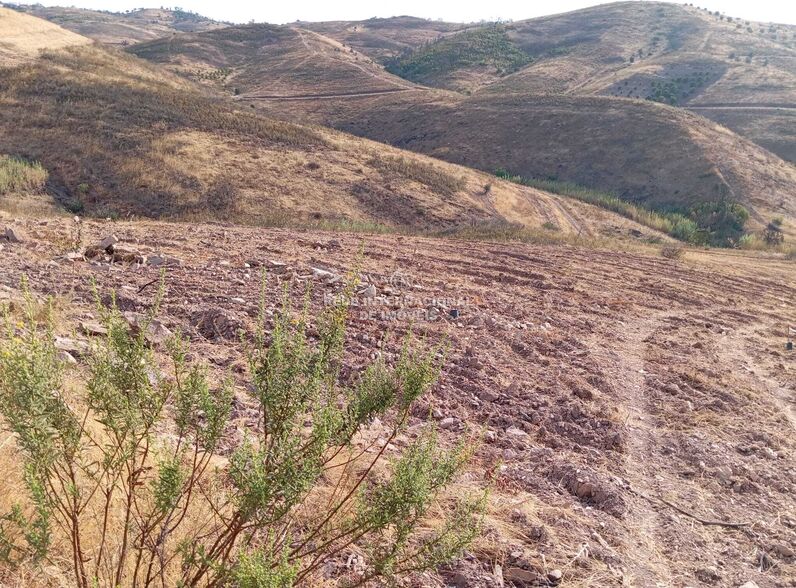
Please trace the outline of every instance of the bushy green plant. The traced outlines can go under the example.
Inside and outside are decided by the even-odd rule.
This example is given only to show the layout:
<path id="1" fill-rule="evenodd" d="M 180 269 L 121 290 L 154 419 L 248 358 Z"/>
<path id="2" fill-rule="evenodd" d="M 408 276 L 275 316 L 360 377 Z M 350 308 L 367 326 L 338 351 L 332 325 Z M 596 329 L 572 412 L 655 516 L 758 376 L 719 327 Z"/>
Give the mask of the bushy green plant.
<path id="1" fill-rule="evenodd" d="M 716 201 L 709 201 L 695 205 L 690 210 L 690 215 L 701 229 L 705 232 L 708 242 L 713 245 L 724 246 L 733 246 L 743 234 L 745 225 L 749 218 L 749 212 L 741 205 L 726 199 Z"/>
<path id="2" fill-rule="evenodd" d="M 433 567 L 455 557 L 476 535 L 485 497 L 452 499 L 444 521 L 430 521 L 429 511 L 471 455 L 470 443 L 443 451 L 433 430 L 426 431 L 397 458 L 386 464 L 385 451 L 407 424 L 411 406 L 438 379 L 438 351 L 418 352 L 407 343 L 394 366 L 380 360 L 367 367 L 352 386 L 340 386 L 338 377 L 345 345 L 346 297 L 323 312 L 315 324 L 316 339 L 309 338 L 309 312 L 295 313 L 287 295 L 270 332 L 262 325 L 246 344 L 249 369 L 248 395 L 258 417 L 241 442 L 232 447 L 225 445 L 235 390 L 230 380 L 215 384 L 207 367 L 190 361 L 186 342 L 177 335 L 165 348 L 170 372 L 165 374 L 146 336 L 160 301 L 134 331 L 115 306 L 99 309 L 107 332 L 90 351 L 84 386 L 67 387 L 54 343 L 51 317 L 28 294 L 25 314 L 18 324 L 6 313 L 7 333 L 0 343 L 0 412 L 3 424 L 16 434 L 21 471 L 27 493 L 0 523 L 0 555 L 9 564 L 60 559 L 50 555 L 54 544 L 67 543 L 75 586 L 200 586 L 281 587 L 309 582 L 328 558 L 359 548 L 364 549 L 365 567 L 350 578 L 352 585 Z M 388 424 L 384 435 L 363 450 L 355 440 L 377 416 Z"/>
<path id="3" fill-rule="evenodd" d="M 784 233 L 782 229 L 783 219 L 780 217 L 776 217 L 768 223 L 763 233 L 763 238 L 767 245 L 772 246 L 776 246 L 781 245 L 784 241 Z"/>

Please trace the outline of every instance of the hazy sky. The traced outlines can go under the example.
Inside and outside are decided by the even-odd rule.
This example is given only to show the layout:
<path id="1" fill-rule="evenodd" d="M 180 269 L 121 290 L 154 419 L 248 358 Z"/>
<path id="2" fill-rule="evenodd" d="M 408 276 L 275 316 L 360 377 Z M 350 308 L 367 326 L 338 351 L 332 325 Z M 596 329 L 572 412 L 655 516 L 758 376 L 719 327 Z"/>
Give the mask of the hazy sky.
<path id="1" fill-rule="evenodd" d="M 539 0 L 535 1 L 505 0 L 493 0 L 477 2 L 457 0 L 291 0 L 257 2 L 241 0 L 71 0 L 40 0 L 41 4 L 73 6 L 119 11 L 139 7 L 178 6 L 216 19 L 237 22 L 246 22 L 250 20 L 283 23 L 298 20 L 318 21 L 325 20 L 363 20 L 374 16 L 385 17 L 407 14 L 420 17 L 462 22 L 482 20 L 509 19 L 516 20 L 571 10 L 601 3 L 593 0 Z M 752 20 L 796 24 L 796 2 L 785 0 L 694 0 L 694 5 L 720 11 L 728 15 Z M 161 4 L 165 1 L 175 4 Z"/>

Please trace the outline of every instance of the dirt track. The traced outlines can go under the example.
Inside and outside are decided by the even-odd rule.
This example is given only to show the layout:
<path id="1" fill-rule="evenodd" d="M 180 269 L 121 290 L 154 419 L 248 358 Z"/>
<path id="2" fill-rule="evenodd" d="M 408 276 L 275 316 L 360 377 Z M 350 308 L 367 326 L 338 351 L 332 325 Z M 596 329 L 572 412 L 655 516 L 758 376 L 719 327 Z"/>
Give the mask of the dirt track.
<path id="1" fill-rule="evenodd" d="M 472 480 L 480 484 L 486 471 L 502 459 L 484 537 L 466 558 L 441 574 L 446 583 L 464 586 L 500 586 L 493 567 L 500 563 L 509 585 L 511 568 L 522 568 L 538 575 L 538 583 L 515 581 L 516 586 L 546 585 L 545 574 L 554 567 L 563 570 L 563 586 L 738 586 L 753 579 L 760 588 L 794 586 L 796 531 L 795 355 L 784 350 L 786 323 L 796 323 L 796 264 L 732 253 L 690 252 L 681 263 L 630 253 L 551 246 L 461 242 L 390 236 L 361 236 L 228 227 L 94 222 L 85 224 L 82 237 L 87 245 L 112 232 L 147 255 L 162 253 L 182 261 L 168 270 L 164 322 L 191 335 L 193 350 L 223 370 L 240 365 L 240 348 L 224 329 L 206 330 L 198 320 L 210 310 L 225 318 L 220 324 L 251 328 L 258 300 L 258 265 L 271 266 L 268 304 L 276 304 L 279 282 L 290 281 L 297 295 L 312 283 L 314 305 L 341 287 L 313 277 L 312 266 L 343 274 L 355 266 L 361 244 L 365 248 L 359 271 L 382 293 L 429 298 L 436 320 L 415 322 L 414 331 L 432 341 L 450 340 L 451 348 L 442 379 L 428 403 L 416 411 L 417 420 L 436 418 L 451 439 L 468 425 L 487 428 Z M 159 276 L 157 267 L 66 260 L 61 255 L 73 229 L 72 220 L 10 223 L 19 229 L 24 243 L 4 245 L 0 260 L 0 296 L 12 297 L 22 275 L 27 274 L 35 291 L 71 301 L 67 325 L 91 314 L 89 278 L 94 277 L 103 288 L 117 288 L 123 310 L 142 310 L 151 300 L 152 288 L 139 289 Z M 377 315 L 397 308 L 378 306 L 376 316 L 366 319 L 355 309 L 350 331 L 350 370 L 360 367 L 368 355 L 379 351 L 391 359 L 409 320 L 383 320 Z M 738 528 L 699 522 L 695 520 L 749 524 Z M 375 344 L 387 330 L 391 334 L 381 351 Z M 454 305 L 461 315 L 455 320 L 448 314 Z M 423 586 L 442 580 L 421 578 Z"/>

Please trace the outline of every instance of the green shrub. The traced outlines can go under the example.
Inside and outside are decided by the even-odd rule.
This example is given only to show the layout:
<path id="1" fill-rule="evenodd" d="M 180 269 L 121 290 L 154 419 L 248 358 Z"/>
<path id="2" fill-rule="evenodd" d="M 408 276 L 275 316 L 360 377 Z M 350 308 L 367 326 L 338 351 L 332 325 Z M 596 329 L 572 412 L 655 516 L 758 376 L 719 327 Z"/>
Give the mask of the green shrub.
<path id="1" fill-rule="evenodd" d="M 4 155 L 0 155 L 0 195 L 15 193 L 37 193 L 42 191 L 49 175 L 40 163 L 27 161 L 20 158 Z"/>
<path id="2" fill-rule="evenodd" d="M 731 246 L 737 243 L 743 234 L 745 225 L 749 218 L 749 213 L 743 206 L 726 199 L 718 201 L 711 201 L 698 204 L 690 208 L 690 215 L 705 234 L 707 242 L 713 245 L 722 246 Z"/>
<path id="3" fill-rule="evenodd" d="M 763 233 L 763 238 L 767 245 L 772 246 L 776 246 L 781 245 L 784 241 L 784 233 L 782 229 L 783 219 L 780 217 L 776 217 L 767 225 Z"/>
<path id="4" fill-rule="evenodd" d="M 456 556 L 476 536 L 485 498 L 451 498 L 443 521 L 431 522 L 428 512 L 470 456 L 471 446 L 463 443 L 448 451 L 440 448 L 434 430 L 427 430 L 387 467 L 384 450 L 406 426 L 412 405 L 438 379 L 438 352 L 418 353 L 407 344 L 393 366 L 379 360 L 366 368 L 353 385 L 344 388 L 337 382 L 345 343 L 346 302 L 329 307 L 317 320 L 315 340 L 308 337 L 309 316 L 293 311 L 287 297 L 268 334 L 262 325 L 246 344 L 249 368 L 248 393 L 259 418 L 242 440 L 229 446 L 228 435 L 234 390 L 231 381 L 215 384 L 206 365 L 191 362 L 186 343 L 177 335 L 165 347 L 170 363 L 167 376 L 147 339 L 157 308 L 133 331 L 118 310 L 99 308 L 107 334 L 89 351 L 87 377 L 74 387 L 67 386 L 54 342 L 52 322 L 29 295 L 22 323 L 7 319 L 7 335 L 0 343 L 0 410 L 6 427 L 15 433 L 26 495 L 0 522 L 0 554 L 8 563 L 41 560 L 59 545 L 67 545 L 74 586 L 205 586 L 278 587 L 310 582 L 326 560 L 357 544 L 365 550 L 365 569 L 350 579 L 355 583 L 432 568 Z M 377 416 L 389 425 L 368 453 L 357 446 L 355 439 Z M 58 554 L 47 563 L 65 561 Z"/>

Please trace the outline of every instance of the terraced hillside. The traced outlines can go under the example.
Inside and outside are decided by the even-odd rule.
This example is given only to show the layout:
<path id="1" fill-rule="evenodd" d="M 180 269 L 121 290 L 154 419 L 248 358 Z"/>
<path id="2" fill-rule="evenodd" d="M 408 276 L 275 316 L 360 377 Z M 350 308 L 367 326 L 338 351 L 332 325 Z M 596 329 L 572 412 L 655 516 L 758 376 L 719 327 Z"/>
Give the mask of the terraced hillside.
<path id="1" fill-rule="evenodd" d="M 40 4 L 22 4 L 4 3 L 9 7 L 49 21 L 62 27 L 103 43 L 125 45 L 167 36 L 179 32 L 191 32 L 207 30 L 222 27 L 227 25 L 194 13 L 179 9 L 143 8 L 122 12 L 103 11 L 61 6 L 44 6 Z"/>

